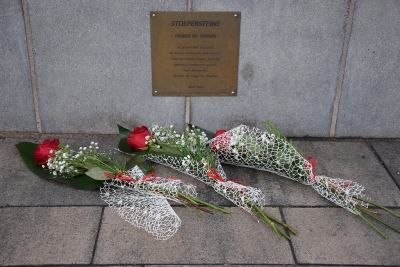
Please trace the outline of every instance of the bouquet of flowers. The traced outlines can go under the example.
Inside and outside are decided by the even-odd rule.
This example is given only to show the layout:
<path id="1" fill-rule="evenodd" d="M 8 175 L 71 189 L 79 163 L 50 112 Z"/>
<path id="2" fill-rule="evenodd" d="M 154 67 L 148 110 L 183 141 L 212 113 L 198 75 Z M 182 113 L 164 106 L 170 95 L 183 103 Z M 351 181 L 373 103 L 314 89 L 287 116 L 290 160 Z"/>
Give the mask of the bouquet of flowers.
<path id="1" fill-rule="evenodd" d="M 334 179 L 326 176 L 318 176 L 314 174 L 315 159 L 311 158 L 305 159 L 294 146 L 279 130 L 273 123 L 268 121 L 263 123 L 268 131 L 263 130 L 253 127 L 249 127 L 245 125 L 241 125 L 228 131 L 220 129 L 208 143 L 210 149 L 217 153 L 222 163 L 254 168 L 271 172 L 307 185 L 311 185 L 319 194 L 336 204 L 359 216 L 364 220 L 386 239 L 388 237 L 363 216 L 361 213 L 366 214 L 384 224 L 390 228 L 400 233 L 400 230 L 385 222 L 375 215 L 379 214 L 367 208 L 369 204 L 381 208 L 393 215 L 400 218 L 400 215 L 380 205 L 365 198 L 362 193 L 365 188 L 359 183 L 338 178 Z M 204 130 L 209 137 L 214 134 Z"/>
<path id="2" fill-rule="evenodd" d="M 116 209 L 120 216 L 134 226 L 145 230 L 159 240 L 166 240 L 173 236 L 182 222 L 167 201 L 171 200 L 189 207 L 211 213 L 211 211 L 201 206 L 204 206 L 227 213 L 229 211 L 196 198 L 195 187 L 176 178 L 161 178 L 152 173 L 146 176 L 138 166 L 146 160 L 139 157 L 121 163 L 118 158 L 112 158 L 110 154 L 99 151 L 98 143 L 91 142 L 89 147 L 80 147 L 78 151 L 60 144 L 58 139 L 46 140 L 40 145 L 28 142 L 22 142 L 16 145 L 24 162 L 31 171 L 42 178 L 63 182 L 83 190 L 92 190 L 100 187 L 101 198 L 108 204 Z"/>
<path id="3" fill-rule="evenodd" d="M 209 147 L 205 145 L 208 139 L 205 134 L 198 129 L 194 128 L 185 130 L 182 135 L 176 133 L 173 126 L 169 127 L 161 126 L 153 126 L 150 130 L 144 126 L 135 128 L 132 132 L 124 127 L 119 126 L 120 137 L 119 150 L 129 154 L 138 154 L 151 161 L 165 165 L 191 176 L 212 187 L 217 192 L 235 204 L 256 217 L 260 218 L 271 226 L 275 232 L 279 239 L 282 235 L 288 239 L 291 239 L 286 233 L 275 225 L 276 222 L 291 232 L 295 234 L 295 230 L 287 225 L 283 222 L 271 216 L 263 211 L 260 206 L 264 205 L 264 195 L 259 189 L 248 186 L 244 183 L 237 181 L 228 181 L 216 155 Z"/>

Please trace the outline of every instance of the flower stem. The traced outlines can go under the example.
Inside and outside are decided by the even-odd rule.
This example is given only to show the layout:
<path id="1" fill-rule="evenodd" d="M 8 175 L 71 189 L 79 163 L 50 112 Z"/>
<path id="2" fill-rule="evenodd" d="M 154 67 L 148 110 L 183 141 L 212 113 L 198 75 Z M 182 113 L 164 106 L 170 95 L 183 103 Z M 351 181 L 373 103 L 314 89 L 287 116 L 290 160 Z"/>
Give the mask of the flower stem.
<path id="1" fill-rule="evenodd" d="M 384 221 L 371 212 L 361 207 L 358 207 L 358 211 L 359 210 L 363 212 L 373 218 L 386 226 L 395 231 L 398 233 L 400 233 L 400 229 L 397 228 Z"/>
<path id="2" fill-rule="evenodd" d="M 353 196 L 353 198 L 360 200 L 364 202 L 375 206 L 379 208 L 384 210 L 390 214 L 398 218 L 400 218 L 400 214 L 398 214 L 388 208 L 385 207 L 377 203 L 370 200 L 365 199 L 360 197 Z"/>
<path id="3" fill-rule="evenodd" d="M 264 213 L 265 215 L 266 216 L 273 221 L 279 224 L 284 227 L 284 228 L 288 230 L 295 235 L 297 234 L 296 230 L 288 225 L 282 221 L 281 221 L 278 219 L 266 213 Z"/>
<path id="4" fill-rule="evenodd" d="M 356 209 L 355 211 L 357 215 L 358 215 L 367 223 L 377 232 L 384 238 L 386 239 L 388 238 L 386 234 L 385 234 L 381 231 L 374 225 L 363 216 L 362 215 L 358 210 L 360 209 Z"/>
<path id="5" fill-rule="evenodd" d="M 267 223 L 272 227 L 279 240 L 281 240 L 281 237 L 279 232 L 275 225 L 264 213 L 256 204 L 249 201 L 253 212 Z M 291 239 L 286 236 L 284 237 L 288 238 L 289 240 Z"/>
<path id="6" fill-rule="evenodd" d="M 257 210 L 252 210 L 254 214 L 261 218 L 262 219 L 267 223 L 269 223 L 268 217 L 269 215 L 262 211 L 262 213 L 261 214 L 256 211 Z M 279 228 L 276 227 L 276 230 L 288 240 L 291 240 L 291 238 L 283 231 Z M 272 221 L 271 224 L 275 225 Z M 282 239 L 279 236 L 277 237 L 280 239 Z"/>
<path id="7" fill-rule="evenodd" d="M 196 205 L 201 204 L 208 207 L 218 211 L 222 212 L 226 214 L 230 214 L 230 211 L 226 210 L 225 208 L 220 206 L 214 205 L 205 201 L 192 197 L 184 194 L 180 192 L 177 192 L 178 196 L 187 200 L 195 204 Z"/>
<path id="8" fill-rule="evenodd" d="M 188 205 L 184 203 L 183 205 L 191 210 L 193 211 L 191 212 L 194 212 L 198 217 L 203 218 L 203 217 L 200 213 L 195 210 L 197 209 L 194 209 Z"/>

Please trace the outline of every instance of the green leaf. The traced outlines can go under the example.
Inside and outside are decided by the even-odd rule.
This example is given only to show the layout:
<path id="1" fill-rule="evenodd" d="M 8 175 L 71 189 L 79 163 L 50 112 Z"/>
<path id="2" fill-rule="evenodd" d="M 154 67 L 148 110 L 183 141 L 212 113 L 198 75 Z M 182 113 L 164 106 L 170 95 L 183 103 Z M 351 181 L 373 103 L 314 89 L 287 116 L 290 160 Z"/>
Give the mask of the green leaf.
<path id="1" fill-rule="evenodd" d="M 279 129 L 274 123 L 268 120 L 260 123 L 267 129 L 267 131 L 271 134 L 273 134 L 278 138 L 284 141 L 284 142 L 288 142 L 299 154 L 303 154 L 300 149 L 295 146 L 292 140 L 288 140 L 287 138 Z"/>
<path id="2" fill-rule="evenodd" d="M 213 137 L 214 139 L 215 133 L 212 132 L 197 126 L 192 124 L 186 124 L 190 127 L 188 128 L 192 130 L 199 129 L 201 133 L 202 132 L 204 132 L 205 133 L 207 138 L 209 139 L 207 140 L 211 140 Z"/>
<path id="3" fill-rule="evenodd" d="M 142 164 L 146 161 L 146 159 L 138 155 L 136 155 L 131 158 L 131 159 L 126 162 L 126 170 L 128 170 L 136 166 L 140 166 Z"/>
<path id="4" fill-rule="evenodd" d="M 86 172 L 85 174 L 95 180 L 109 180 L 110 178 L 104 175 L 105 172 L 106 171 L 99 167 L 95 167 Z"/>
<path id="5" fill-rule="evenodd" d="M 161 151 L 155 151 L 153 152 L 158 152 L 163 154 L 175 156 L 183 156 L 183 154 L 178 150 L 175 147 L 164 144 L 163 144 L 161 149 L 159 150 Z M 149 151 L 152 152 L 152 150 Z"/>
<path id="6" fill-rule="evenodd" d="M 261 153 L 262 149 L 260 145 L 258 143 L 256 138 L 250 135 L 246 134 L 245 134 L 241 137 L 245 140 L 243 142 L 247 145 L 246 148 L 247 149 L 254 155 L 257 155 Z"/>
<path id="7" fill-rule="evenodd" d="M 119 132 L 120 136 L 120 140 L 118 146 L 119 150 L 120 150 L 123 152 L 131 154 L 136 152 L 137 153 L 134 149 L 130 148 L 127 144 L 127 139 L 131 132 L 130 130 L 118 125 Z"/>
<path id="8" fill-rule="evenodd" d="M 36 163 L 36 160 L 33 154 L 34 151 L 38 145 L 30 142 L 21 142 L 16 145 L 22 159 L 26 165 L 33 173 L 41 178 L 61 182 L 70 185 L 78 189 L 84 190 L 88 190 L 88 191 L 96 189 L 103 185 L 103 181 L 94 180 L 88 176 L 83 174 L 78 175 L 71 178 L 61 178 L 55 177 L 48 171 L 44 169 Z"/>

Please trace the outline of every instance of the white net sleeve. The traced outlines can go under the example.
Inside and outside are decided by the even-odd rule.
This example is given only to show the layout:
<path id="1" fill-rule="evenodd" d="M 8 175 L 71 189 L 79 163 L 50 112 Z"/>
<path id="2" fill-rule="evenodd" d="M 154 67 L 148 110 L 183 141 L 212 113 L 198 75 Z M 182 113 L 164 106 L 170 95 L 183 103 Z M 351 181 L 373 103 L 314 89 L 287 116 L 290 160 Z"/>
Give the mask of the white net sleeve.
<path id="1" fill-rule="evenodd" d="M 154 178 L 144 181 L 139 179 L 145 177 L 143 172 L 137 166 L 127 172 L 132 176 L 138 178 L 138 182 L 130 182 L 113 179 L 109 181 L 105 181 L 103 187 L 100 188 L 100 194 L 102 199 L 111 207 L 113 207 L 122 218 L 134 226 L 143 229 L 154 236 L 158 240 L 166 240 L 172 237 L 177 231 L 181 224 L 181 220 L 177 215 L 166 199 L 170 199 L 179 202 L 175 197 L 178 190 L 188 195 L 196 196 L 195 186 L 185 184 L 180 180 L 164 178 Z M 154 193 L 155 190 L 160 193 Z"/>
<path id="2" fill-rule="evenodd" d="M 356 205 L 360 205 L 368 207 L 367 203 L 357 200 L 358 197 L 363 197 L 362 193 L 364 190 L 363 186 L 355 182 L 338 178 L 332 178 L 324 176 L 315 176 L 315 178 L 312 182 L 311 186 L 321 195 L 327 199 L 331 201 L 337 205 L 344 208 L 349 211 L 355 214 L 354 210 Z"/>
<path id="3" fill-rule="evenodd" d="M 254 127 L 249 127 L 245 125 L 241 125 L 208 141 L 209 147 L 218 153 L 218 156 L 222 163 L 230 164 L 240 166 L 249 167 L 274 173 L 279 175 L 313 187 L 321 195 L 336 204 L 354 213 L 355 205 L 359 204 L 365 206 L 369 206 L 365 203 L 356 199 L 359 197 L 363 197 L 362 192 L 365 188 L 358 183 L 347 180 L 330 178 L 325 176 L 315 176 L 313 172 L 313 165 L 307 160 L 295 149 L 291 143 L 265 131 Z"/>
<path id="4" fill-rule="evenodd" d="M 222 163 L 253 168 L 272 172 L 304 184 L 310 184 L 311 175 L 309 171 L 311 164 L 300 155 L 289 142 L 279 142 L 279 139 L 265 131 L 254 127 L 252 128 L 245 125 L 240 125 L 208 141 L 209 146 L 215 151 L 218 151 L 218 156 Z"/>
<path id="5" fill-rule="evenodd" d="M 188 175 L 203 182 L 208 185 L 212 186 L 214 190 L 238 206 L 251 213 L 251 204 L 253 203 L 259 206 L 264 206 L 265 197 L 261 190 L 259 189 L 229 181 L 226 181 L 226 176 L 217 158 L 216 163 L 216 169 L 211 168 L 204 163 L 186 158 L 155 154 L 142 155 L 148 160 L 165 165 Z"/>

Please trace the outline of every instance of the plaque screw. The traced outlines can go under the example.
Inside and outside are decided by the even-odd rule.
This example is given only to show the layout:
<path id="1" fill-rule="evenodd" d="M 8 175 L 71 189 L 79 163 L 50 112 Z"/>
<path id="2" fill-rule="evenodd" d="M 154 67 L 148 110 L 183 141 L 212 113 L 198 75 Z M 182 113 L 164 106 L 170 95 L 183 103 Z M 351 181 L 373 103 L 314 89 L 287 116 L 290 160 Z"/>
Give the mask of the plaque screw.
<path id="1" fill-rule="evenodd" d="M 235 17 L 235 18 L 239 16 L 236 14 L 234 14 L 233 17 Z"/>
<path id="2" fill-rule="evenodd" d="M 156 17 L 156 14 L 154 13 L 153 12 L 152 17 Z"/>
<path id="3" fill-rule="evenodd" d="M 235 91 L 230 92 L 233 94 L 235 94 Z"/>
<path id="4" fill-rule="evenodd" d="M 154 91 L 155 94 L 159 93 L 157 92 L 159 91 Z"/>

